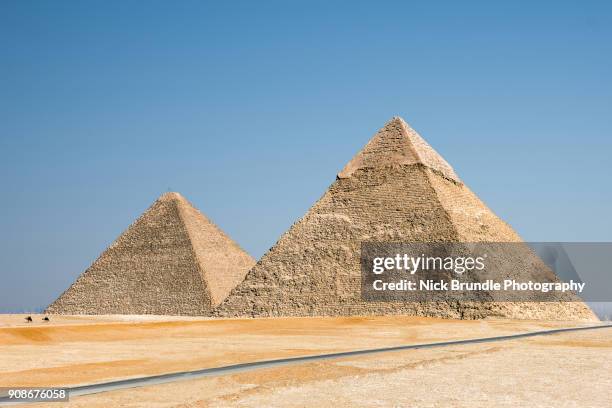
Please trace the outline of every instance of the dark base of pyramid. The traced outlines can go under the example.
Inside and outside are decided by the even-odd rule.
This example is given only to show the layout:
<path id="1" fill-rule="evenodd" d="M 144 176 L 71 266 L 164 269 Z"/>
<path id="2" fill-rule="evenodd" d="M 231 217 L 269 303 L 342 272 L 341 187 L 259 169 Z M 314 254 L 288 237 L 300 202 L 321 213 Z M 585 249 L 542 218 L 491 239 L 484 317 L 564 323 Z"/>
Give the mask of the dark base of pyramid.
<path id="1" fill-rule="evenodd" d="M 323 305 L 293 304 L 289 301 L 276 305 L 262 301 L 252 304 L 250 311 L 244 307 L 240 312 L 222 311 L 216 315 L 227 317 L 276 317 L 357 316 L 387 316 L 398 315 L 472 320 L 489 318 L 493 319 L 497 318 L 569 321 L 575 320 L 594 321 L 598 320 L 589 308 L 582 302 L 453 302 L 415 302 L 409 303 L 375 302 L 348 303 L 333 305 Z"/>

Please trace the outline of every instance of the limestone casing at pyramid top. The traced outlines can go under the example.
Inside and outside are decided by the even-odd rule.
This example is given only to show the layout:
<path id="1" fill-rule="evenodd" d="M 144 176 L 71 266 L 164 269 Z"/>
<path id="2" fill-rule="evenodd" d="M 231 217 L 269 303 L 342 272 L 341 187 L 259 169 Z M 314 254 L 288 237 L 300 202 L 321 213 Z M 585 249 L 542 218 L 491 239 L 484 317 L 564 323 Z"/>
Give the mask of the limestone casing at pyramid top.
<path id="1" fill-rule="evenodd" d="M 441 155 L 434 150 L 427 142 L 400 117 L 394 117 L 381 129 L 375 134 L 359 153 L 354 156 L 338 175 L 338 179 L 349 178 L 357 169 L 391 167 L 404 165 L 421 164 L 439 173 L 446 178 L 458 183 L 462 183 L 452 168 Z"/>

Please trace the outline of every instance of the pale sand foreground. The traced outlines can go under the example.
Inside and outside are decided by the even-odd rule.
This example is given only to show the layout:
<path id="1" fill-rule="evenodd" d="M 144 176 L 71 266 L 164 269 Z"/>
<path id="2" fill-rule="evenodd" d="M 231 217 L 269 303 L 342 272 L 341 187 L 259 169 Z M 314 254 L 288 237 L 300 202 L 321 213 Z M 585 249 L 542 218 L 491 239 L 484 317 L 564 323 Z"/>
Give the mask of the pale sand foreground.
<path id="1" fill-rule="evenodd" d="M 582 406 L 611 407 L 612 328 L 597 331 L 570 333 L 497 343 L 454 346 L 442 349 L 413 350 L 255 371 L 233 375 L 172 383 L 72 398 L 71 403 L 36 406 L 103 407 L 111 406 L 144 407 L 266 406 L 483 406 Z M 243 320 L 163 319 L 134 317 L 66 318 L 52 318 L 51 324 L 25 327 L 8 327 L 19 322 L 22 316 L 3 316 L 0 320 L 0 386 L 72 385 L 281 357 L 499 335 L 571 325 L 557 322 L 463 321 L 402 317 L 277 319 Z"/>

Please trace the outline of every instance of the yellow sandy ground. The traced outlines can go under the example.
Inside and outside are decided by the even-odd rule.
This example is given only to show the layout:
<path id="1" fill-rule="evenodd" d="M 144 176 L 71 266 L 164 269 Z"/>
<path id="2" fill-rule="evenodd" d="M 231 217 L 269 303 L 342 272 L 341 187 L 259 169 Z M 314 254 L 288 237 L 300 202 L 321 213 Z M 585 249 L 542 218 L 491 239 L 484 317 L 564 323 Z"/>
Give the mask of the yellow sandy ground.
<path id="1" fill-rule="evenodd" d="M 444 349 L 416 350 L 271 369 L 214 378 L 201 379 L 72 398 L 69 407 L 193 407 L 237 405 L 244 406 L 489 406 L 492 398 L 498 406 L 536 405 L 545 406 L 609 406 L 612 384 L 612 330 L 571 333 L 499 343 L 448 347 Z M 0 386 L 65 386 L 281 357 L 499 335 L 572 325 L 560 322 L 494 321 L 458 321 L 405 317 L 257 319 L 245 320 L 209 320 L 189 318 L 121 317 L 53 317 L 50 323 L 21 324 L 23 316 L 5 316 L 0 317 Z M 67 405 L 56 403 L 47 407 Z"/>

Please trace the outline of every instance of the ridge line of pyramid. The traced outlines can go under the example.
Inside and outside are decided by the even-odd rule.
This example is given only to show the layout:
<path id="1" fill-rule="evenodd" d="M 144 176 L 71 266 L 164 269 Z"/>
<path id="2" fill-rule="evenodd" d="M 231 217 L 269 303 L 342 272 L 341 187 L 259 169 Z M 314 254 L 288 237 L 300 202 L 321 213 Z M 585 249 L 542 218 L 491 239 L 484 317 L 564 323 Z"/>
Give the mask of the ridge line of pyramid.
<path id="1" fill-rule="evenodd" d="M 226 297 L 228 292 L 237 285 L 256 262 L 253 258 L 216 224 L 188 200 L 179 195 L 180 200 L 172 200 L 176 203 L 179 216 L 189 238 L 189 243 L 194 255 L 212 307 L 216 307 Z M 236 263 L 234 272 L 220 269 L 219 260 L 214 258 L 216 253 L 221 247 L 224 254 L 230 254 Z M 230 287 L 219 280 L 222 274 L 226 277 L 231 276 L 235 279 L 241 278 Z"/>
<path id="2" fill-rule="evenodd" d="M 183 196 L 178 193 L 173 194 L 171 203 L 176 206 L 176 210 L 179 218 L 187 235 L 190 248 L 194 259 L 199 270 L 199 276 L 202 283 L 202 287 L 206 294 L 205 300 L 209 300 L 211 307 L 213 303 L 212 293 L 205 269 L 203 259 L 199 255 L 194 243 L 196 239 L 191 230 L 191 226 L 186 217 L 188 216 L 185 212 L 185 206 L 190 206 L 200 215 L 206 220 L 205 216 L 198 210 L 187 200 Z M 172 193 L 167 193 L 163 195 L 167 195 Z"/>
<path id="3" fill-rule="evenodd" d="M 187 207 L 195 211 L 197 215 L 207 222 L 207 224 L 214 228 L 214 229 L 230 243 L 232 244 L 234 248 L 243 252 L 248 255 L 252 258 L 252 256 L 243 248 L 220 227 L 195 206 L 186 198 L 179 193 L 175 193 L 179 199 L 183 208 Z"/>
<path id="4" fill-rule="evenodd" d="M 398 122 L 403 135 L 410 140 L 410 133 L 416 133 L 408 123 L 400 117 L 396 116 L 391 120 Z M 418 162 L 423 163 L 423 158 L 417 148 L 415 148 L 414 143 L 409 143 L 409 149 L 414 152 Z"/>

